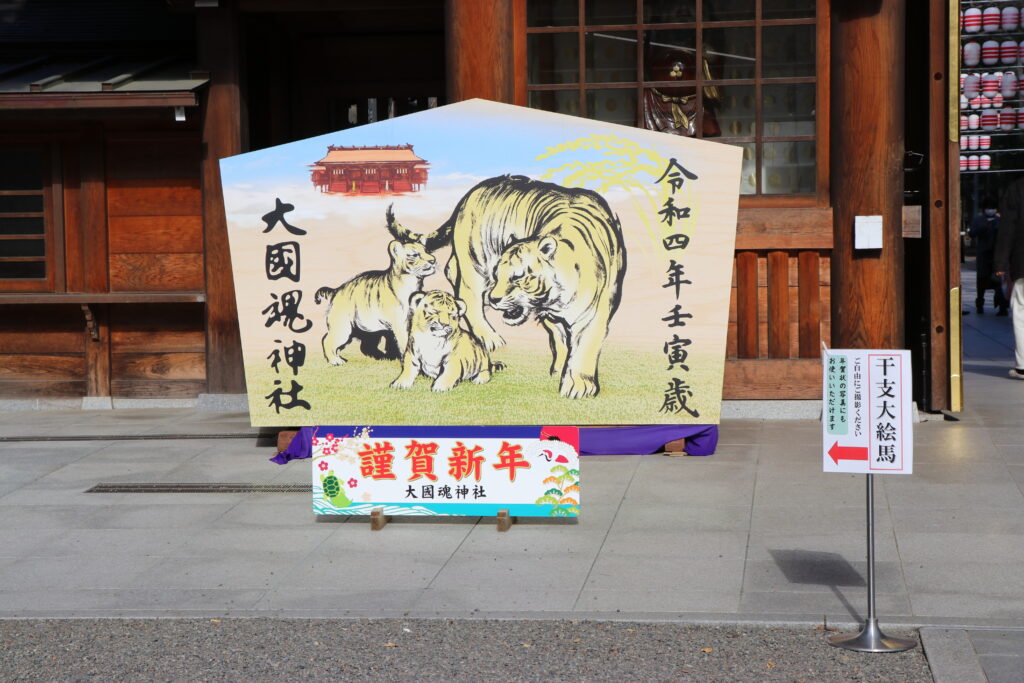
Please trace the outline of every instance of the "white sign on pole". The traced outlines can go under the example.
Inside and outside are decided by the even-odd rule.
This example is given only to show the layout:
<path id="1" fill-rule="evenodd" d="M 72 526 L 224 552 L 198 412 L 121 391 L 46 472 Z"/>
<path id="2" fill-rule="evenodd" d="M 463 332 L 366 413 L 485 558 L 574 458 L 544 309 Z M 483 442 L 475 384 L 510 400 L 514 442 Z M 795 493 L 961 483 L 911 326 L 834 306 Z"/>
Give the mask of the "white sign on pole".
<path id="1" fill-rule="evenodd" d="M 913 430 L 911 363 L 909 350 L 869 350 L 831 349 L 824 351 L 823 394 L 823 468 L 825 472 L 912 474 L 913 452 Z"/>

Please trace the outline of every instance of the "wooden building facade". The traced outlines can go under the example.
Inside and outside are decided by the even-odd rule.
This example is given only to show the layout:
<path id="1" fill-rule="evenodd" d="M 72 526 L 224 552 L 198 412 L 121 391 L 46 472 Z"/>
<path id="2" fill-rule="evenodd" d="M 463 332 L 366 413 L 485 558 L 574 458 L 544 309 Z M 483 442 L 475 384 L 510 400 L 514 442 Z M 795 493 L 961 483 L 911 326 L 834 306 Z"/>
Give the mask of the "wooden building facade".
<path id="1" fill-rule="evenodd" d="M 245 392 L 217 162 L 220 158 L 454 101 L 477 97 L 717 140 L 745 148 L 745 161 L 728 338 L 725 393 L 726 399 L 811 399 L 820 397 L 821 345 L 910 348 L 916 365 L 915 397 L 925 409 L 959 408 L 957 146 L 950 125 L 950 75 L 957 73 L 948 2 L 888 0 L 384 0 L 238 0 L 105 3 L 102 17 L 82 3 L 40 0 L 18 8 L 0 39 L 14 47 L 0 64 L 0 280 L 0 397 L 100 396 L 182 397 Z M 853 249 L 854 216 L 882 215 L 885 246 L 868 252 Z M 354 191 L 346 170 L 334 181 L 329 152 L 311 169 L 312 181 L 328 191 Z M 396 169 L 387 184 L 357 185 L 355 191 L 406 191 Z M 409 191 L 427 181 L 422 161 L 409 160 Z"/>

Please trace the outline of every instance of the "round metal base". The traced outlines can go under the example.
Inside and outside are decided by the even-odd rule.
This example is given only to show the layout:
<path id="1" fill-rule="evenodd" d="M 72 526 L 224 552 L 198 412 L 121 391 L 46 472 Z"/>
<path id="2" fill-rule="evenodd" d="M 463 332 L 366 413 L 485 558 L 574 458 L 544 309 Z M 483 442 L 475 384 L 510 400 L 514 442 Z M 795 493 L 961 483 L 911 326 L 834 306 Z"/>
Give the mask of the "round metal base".
<path id="1" fill-rule="evenodd" d="M 881 632 L 875 619 L 869 619 L 865 624 L 860 633 L 850 636 L 840 635 L 829 637 L 830 645 L 854 651 L 876 653 L 905 651 L 916 647 L 918 641 L 914 640 L 887 636 Z"/>

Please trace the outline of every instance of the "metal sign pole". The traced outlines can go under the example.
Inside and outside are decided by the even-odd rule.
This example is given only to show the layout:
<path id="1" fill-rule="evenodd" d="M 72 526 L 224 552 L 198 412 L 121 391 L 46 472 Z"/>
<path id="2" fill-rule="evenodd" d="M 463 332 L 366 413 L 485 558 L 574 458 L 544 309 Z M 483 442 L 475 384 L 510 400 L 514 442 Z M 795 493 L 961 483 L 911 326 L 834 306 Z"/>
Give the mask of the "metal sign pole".
<path id="1" fill-rule="evenodd" d="M 867 536 L 867 569 L 868 609 L 867 618 L 861 632 L 852 636 L 838 635 L 830 638 L 829 642 L 834 646 L 861 652 L 898 652 L 908 650 L 916 646 L 917 642 L 913 640 L 887 636 L 879 629 L 875 612 L 875 584 L 873 490 L 873 473 L 866 473 Z"/>

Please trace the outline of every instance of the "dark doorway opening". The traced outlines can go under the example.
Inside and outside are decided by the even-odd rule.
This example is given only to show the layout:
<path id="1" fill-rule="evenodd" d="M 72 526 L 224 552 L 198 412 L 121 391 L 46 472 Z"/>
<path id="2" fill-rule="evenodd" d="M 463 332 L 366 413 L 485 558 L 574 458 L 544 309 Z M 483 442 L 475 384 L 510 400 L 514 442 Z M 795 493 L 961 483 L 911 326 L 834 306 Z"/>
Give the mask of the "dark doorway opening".
<path id="1" fill-rule="evenodd" d="M 443 0 L 384 0 L 372 3 L 351 3 L 340 9 L 318 12 L 254 12 L 243 15 L 245 104 L 248 123 L 249 150 L 264 148 L 430 108 L 445 103 L 445 41 Z"/>

